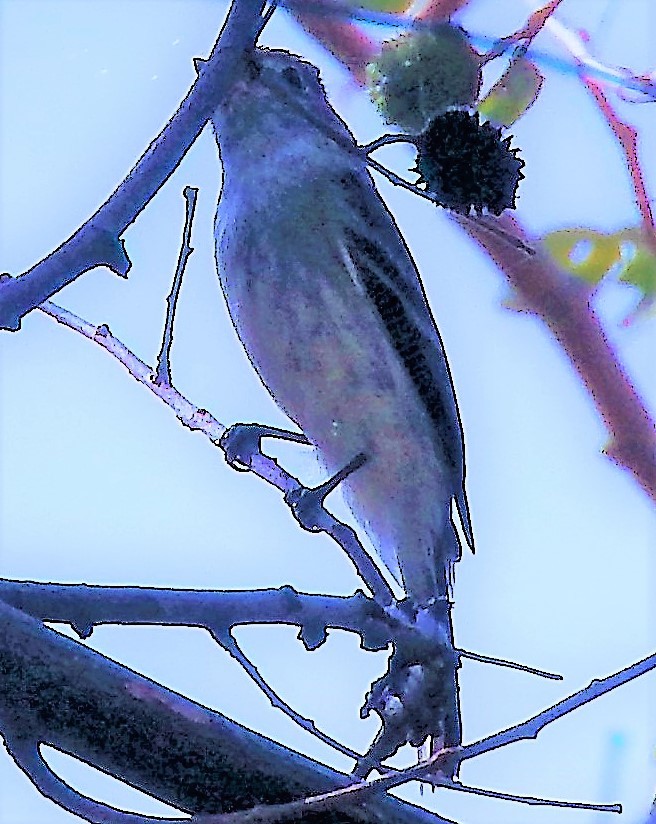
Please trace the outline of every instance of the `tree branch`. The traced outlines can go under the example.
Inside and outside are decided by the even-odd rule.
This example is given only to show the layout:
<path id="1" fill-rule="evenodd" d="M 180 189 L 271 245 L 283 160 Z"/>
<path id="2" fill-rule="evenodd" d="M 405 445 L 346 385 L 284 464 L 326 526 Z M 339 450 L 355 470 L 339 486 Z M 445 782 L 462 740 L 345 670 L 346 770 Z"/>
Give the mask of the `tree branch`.
<path id="1" fill-rule="evenodd" d="M 453 219 L 484 248 L 501 269 L 519 296 L 522 309 L 540 317 L 564 350 L 588 391 L 610 434 L 610 442 L 604 449 L 605 454 L 620 466 L 628 470 L 652 500 L 656 502 L 656 425 L 639 394 L 622 369 L 619 357 L 607 339 L 595 314 L 589 305 L 589 292 L 584 284 L 563 274 L 545 253 L 528 256 L 488 230 L 486 223 L 492 218 L 477 218 L 452 215 Z M 493 221 L 510 234 L 515 234 L 523 243 L 527 237 L 517 221 L 507 214 Z"/>
<path id="2" fill-rule="evenodd" d="M 43 583 L 24 581 L 0 580 L 0 600 L 42 621 L 68 623 L 83 638 L 89 637 L 95 627 L 110 624 L 202 627 L 221 633 L 237 626 L 252 624 L 290 624 L 300 627 L 299 638 L 308 649 L 316 649 L 325 638 L 326 628 L 337 628 L 357 633 L 362 638 L 362 648 L 370 651 L 385 649 L 403 623 L 396 615 L 386 611 L 361 592 L 348 596 L 321 595 L 296 592 L 291 586 L 272 589 L 241 591 L 206 591 L 141 587 Z"/>
<path id="3" fill-rule="evenodd" d="M 150 201 L 176 168 L 205 125 L 216 105 L 229 87 L 237 67 L 236 55 L 253 46 L 262 28 L 261 0 L 240 0 L 232 4 L 220 34 L 206 63 L 175 114 L 117 189 L 86 223 L 58 248 L 26 272 L 15 278 L 5 278 L 0 281 L 0 329 L 19 330 L 22 317 L 67 284 L 94 267 L 104 265 L 120 276 L 127 276 L 130 264 L 120 236 Z"/>
<path id="4" fill-rule="evenodd" d="M 38 744 L 46 744 L 77 757 L 136 788 L 189 814 L 216 814 L 250 809 L 254 806 L 287 803 L 306 796 L 351 785 L 349 777 L 282 746 L 118 664 L 37 622 L 34 618 L 0 601 L 0 728 L 8 742 L 20 742 L 25 755 Z M 370 824 L 436 824 L 435 816 L 394 798 L 371 798 L 343 809 L 337 817 L 322 818 L 326 822 L 360 822 Z"/>

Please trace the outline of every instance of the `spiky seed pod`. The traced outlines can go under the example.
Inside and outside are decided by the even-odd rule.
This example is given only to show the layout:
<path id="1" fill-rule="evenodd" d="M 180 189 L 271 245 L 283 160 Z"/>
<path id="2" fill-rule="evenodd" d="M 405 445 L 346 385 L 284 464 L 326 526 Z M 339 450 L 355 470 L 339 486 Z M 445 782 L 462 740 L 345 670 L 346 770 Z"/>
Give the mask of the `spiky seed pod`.
<path id="1" fill-rule="evenodd" d="M 505 208 L 515 208 L 515 197 L 518 183 L 524 176 L 520 170 L 525 164 L 516 154 L 518 150 L 510 148 L 511 137 L 502 138 L 500 129 L 487 122 L 481 123 L 478 112 L 471 114 L 465 111 L 449 111 L 435 118 L 417 139 L 418 158 L 415 171 L 420 175 L 419 183 L 426 183 L 427 190 L 438 197 L 439 205 L 467 215 L 472 208 L 480 215 L 485 209 L 498 216 Z"/>
<path id="2" fill-rule="evenodd" d="M 438 24 L 429 31 L 411 32 L 384 43 L 379 57 L 367 67 L 370 94 L 387 122 L 400 126 L 407 131 L 416 134 L 424 130 L 431 120 L 452 106 L 470 106 L 478 95 L 481 81 L 480 57 L 470 45 L 464 30 L 446 23 Z"/>

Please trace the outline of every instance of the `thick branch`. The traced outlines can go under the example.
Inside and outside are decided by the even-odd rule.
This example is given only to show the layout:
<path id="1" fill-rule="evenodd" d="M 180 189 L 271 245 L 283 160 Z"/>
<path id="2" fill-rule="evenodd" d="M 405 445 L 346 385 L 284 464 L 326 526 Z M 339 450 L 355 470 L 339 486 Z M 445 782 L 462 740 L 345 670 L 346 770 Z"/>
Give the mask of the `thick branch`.
<path id="1" fill-rule="evenodd" d="M 249 624 L 292 624 L 301 627 L 301 639 L 308 648 L 315 648 L 329 626 L 358 633 L 363 639 L 363 648 L 371 650 L 383 649 L 392 641 L 397 621 L 361 592 L 348 597 L 299 593 L 289 586 L 273 589 L 246 591 L 209 591 L 160 589 L 147 587 L 117 587 L 80 584 L 59 584 L 0 580 L 0 599 L 42 621 L 69 623 L 82 638 L 89 637 L 94 627 L 106 624 L 115 624 L 206 627 L 225 632 L 235 626 Z"/>
<path id="2" fill-rule="evenodd" d="M 39 624 L 36 620 L 0 601 L 0 726 L 8 739 L 46 743 L 83 760 L 130 785 L 188 813 L 218 813 L 250 808 L 258 804 L 278 804 L 349 785 L 353 779 L 288 749 L 172 691 Z M 387 797 L 365 799 L 360 805 L 352 804 L 335 815 L 314 819 L 329 822 L 386 822 L 390 824 L 428 824 L 445 821 L 408 804 Z"/>

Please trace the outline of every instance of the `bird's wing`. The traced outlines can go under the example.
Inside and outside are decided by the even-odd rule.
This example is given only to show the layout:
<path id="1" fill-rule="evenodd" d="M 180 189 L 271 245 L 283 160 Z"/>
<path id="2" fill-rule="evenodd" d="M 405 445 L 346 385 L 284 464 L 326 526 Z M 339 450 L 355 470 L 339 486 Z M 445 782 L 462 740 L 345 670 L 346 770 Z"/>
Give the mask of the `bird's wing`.
<path id="1" fill-rule="evenodd" d="M 473 551 L 473 534 L 464 485 L 465 473 L 463 435 L 451 377 L 441 339 L 424 294 L 416 267 L 393 218 L 379 196 L 368 173 L 347 173 L 341 179 L 345 200 L 351 208 L 344 211 L 349 217 L 349 224 L 345 228 L 346 250 L 364 287 L 376 308 L 392 343 L 399 354 L 435 429 L 436 448 L 450 470 L 449 474 L 453 481 L 452 495 L 456 501 L 467 542 Z"/>

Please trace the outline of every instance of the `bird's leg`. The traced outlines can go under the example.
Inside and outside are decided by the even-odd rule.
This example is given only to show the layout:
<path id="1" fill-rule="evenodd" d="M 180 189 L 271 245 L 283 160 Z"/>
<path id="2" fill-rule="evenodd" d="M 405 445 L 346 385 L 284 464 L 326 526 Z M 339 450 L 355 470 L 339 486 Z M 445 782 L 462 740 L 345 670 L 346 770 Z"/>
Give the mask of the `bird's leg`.
<path id="1" fill-rule="evenodd" d="M 329 527 L 325 522 L 326 511 L 323 505 L 325 498 L 349 475 L 361 467 L 366 461 L 366 455 L 360 452 L 348 464 L 319 486 L 311 488 L 296 482 L 285 494 L 285 500 L 299 524 L 308 531 L 316 532 L 324 530 L 329 531 Z M 229 464 L 238 471 L 249 471 L 256 456 L 263 456 L 261 440 L 265 437 L 291 441 L 307 445 L 312 444 L 304 434 L 257 424 L 237 423 L 228 428 L 220 439 L 220 445 Z"/>
<path id="2" fill-rule="evenodd" d="M 300 485 L 286 493 L 285 500 L 290 507 L 295 518 L 303 528 L 311 532 L 328 531 L 328 527 L 325 522 L 325 516 L 328 514 L 324 506 L 324 500 L 336 487 L 352 473 L 361 467 L 367 460 L 365 453 L 360 453 L 354 458 L 348 464 L 319 486 L 311 488 Z"/>
<path id="3" fill-rule="evenodd" d="M 359 454 L 332 477 L 316 488 L 308 488 L 278 465 L 276 461 L 262 452 L 261 441 L 263 437 L 277 438 L 310 445 L 309 440 L 302 434 L 262 425 L 238 423 L 228 428 L 219 441 L 227 461 L 232 467 L 240 471 L 253 471 L 285 493 L 285 500 L 299 524 L 305 529 L 312 532 L 324 531 L 336 541 L 350 559 L 375 600 L 382 606 L 389 606 L 394 601 L 394 593 L 376 565 L 368 555 L 353 528 L 332 516 L 323 505 L 323 501 L 331 491 L 350 474 L 363 465 L 366 460 L 365 454 Z"/>

